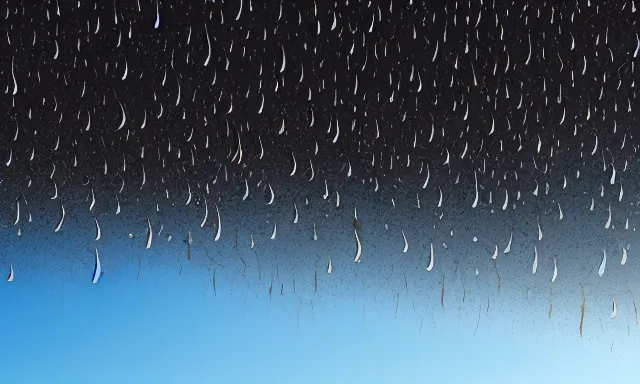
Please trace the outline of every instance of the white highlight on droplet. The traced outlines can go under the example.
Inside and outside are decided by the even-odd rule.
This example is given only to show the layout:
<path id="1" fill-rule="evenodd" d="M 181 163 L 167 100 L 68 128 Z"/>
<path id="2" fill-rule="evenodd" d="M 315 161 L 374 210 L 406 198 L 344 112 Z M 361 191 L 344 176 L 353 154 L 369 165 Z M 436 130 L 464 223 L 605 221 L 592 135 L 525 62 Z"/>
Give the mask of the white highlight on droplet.
<path id="1" fill-rule="evenodd" d="M 509 241 L 503 253 L 506 254 L 510 252 L 512 244 L 513 236 L 513 232 L 511 232 Z"/>
<path id="2" fill-rule="evenodd" d="M 560 203 L 558 203 L 559 215 L 559 220 L 562 220 L 563 218 L 563 212 L 561 208 Z"/>
<path id="3" fill-rule="evenodd" d="M 408 243 L 404 232 L 402 229 L 402 234 L 404 241 L 403 253 L 406 253 L 408 250 Z"/>
<path id="4" fill-rule="evenodd" d="M 55 232 L 59 232 L 63 224 L 63 223 L 65 216 L 65 211 L 64 206 L 61 201 L 61 218 L 59 222 L 54 231 Z"/>
<path id="5" fill-rule="evenodd" d="M 475 198 L 473 204 L 472 203 L 472 208 L 476 208 L 478 203 L 479 198 L 478 185 L 477 176 L 477 172 L 475 171 L 474 170 L 475 188 Z M 426 186 L 426 183 L 425 184 Z"/>
<path id="6" fill-rule="evenodd" d="M 154 27 L 156 30 L 159 26 L 160 22 L 159 8 L 159 4 L 160 3 L 156 2 L 157 6 L 157 14 L 155 23 Z"/>
<path id="7" fill-rule="evenodd" d="M 8 282 L 13 282 L 14 278 L 14 270 L 12 264 L 10 264 L 10 272 L 7 279 Z"/>
<path id="8" fill-rule="evenodd" d="M 541 241 L 543 236 L 542 233 L 540 224 L 538 221 L 538 240 Z"/>
<path id="9" fill-rule="evenodd" d="M 203 220 L 200 225 L 201 228 L 203 228 L 207 220 L 208 216 L 208 207 L 206 197 L 204 198 L 205 210 L 205 214 Z"/>
<path id="10" fill-rule="evenodd" d="M 598 274 L 601 278 L 605 272 L 607 256 L 606 254 L 606 250 L 603 249 L 603 256 L 598 272 Z"/>
<path id="11" fill-rule="evenodd" d="M 18 224 L 20 217 L 20 206 L 19 199 L 17 199 L 16 202 L 17 210 L 16 215 L 16 219 L 14 223 L 14 226 Z"/>
<path id="12" fill-rule="evenodd" d="M 101 239 L 101 229 L 98 223 L 97 218 L 94 218 L 96 226 L 96 234 L 95 241 L 97 241 Z"/>
<path id="13" fill-rule="evenodd" d="M 268 182 L 268 186 L 270 191 L 270 199 L 267 205 L 271 205 L 273 203 L 275 196 L 274 192 L 270 184 Z"/>
<path id="14" fill-rule="evenodd" d="M 221 231 L 221 222 L 220 213 L 217 204 L 216 205 L 216 209 L 218 222 L 216 236 L 215 234 L 214 241 L 218 242 L 217 241 L 220 239 Z"/>
<path id="15" fill-rule="evenodd" d="M 150 249 L 152 245 L 153 233 L 151 223 L 149 217 L 147 217 L 148 229 L 148 235 L 146 244 L 145 249 Z"/>
<path id="16" fill-rule="evenodd" d="M 429 272 L 433 269 L 434 263 L 434 252 L 433 243 L 431 243 L 430 246 L 430 261 L 428 266 L 427 267 L 427 271 L 429 271 Z"/>
<path id="17" fill-rule="evenodd" d="M 357 230 L 354 229 L 355 236 L 357 244 L 357 249 L 355 257 L 354 262 L 359 263 L 360 261 L 361 256 L 362 252 L 360 240 L 358 235 Z"/>

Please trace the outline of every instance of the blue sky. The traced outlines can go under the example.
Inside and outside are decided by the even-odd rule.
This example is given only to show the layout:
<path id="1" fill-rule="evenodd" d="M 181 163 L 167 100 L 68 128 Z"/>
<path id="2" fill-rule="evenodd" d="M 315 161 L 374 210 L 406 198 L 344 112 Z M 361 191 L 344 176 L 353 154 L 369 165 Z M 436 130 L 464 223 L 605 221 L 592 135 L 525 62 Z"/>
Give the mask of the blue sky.
<path id="1" fill-rule="evenodd" d="M 638 329 L 601 330 L 592 315 L 584 329 L 595 334 L 581 339 L 577 331 L 579 302 L 567 305 L 557 298 L 554 316 L 549 320 L 543 292 L 531 298 L 530 306 L 542 308 L 529 312 L 506 291 L 490 297 L 495 301 L 487 313 L 485 303 L 470 287 L 464 305 L 447 296 L 444 310 L 435 294 L 414 306 L 421 295 L 407 290 L 367 289 L 353 295 L 353 286 L 341 285 L 341 269 L 351 266 L 336 259 L 332 277 L 319 267 L 319 290 L 314 296 L 312 287 L 301 288 L 303 279 L 298 278 L 297 296 L 287 284 L 281 296 L 277 285 L 269 301 L 267 272 L 258 280 L 250 274 L 246 282 L 233 267 L 216 271 L 216 296 L 213 291 L 212 272 L 198 268 L 199 249 L 194 249 L 194 262 L 187 262 L 185 257 L 173 262 L 142 264 L 140 278 L 136 282 L 137 264 L 109 271 L 110 253 L 130 239 L 122 239 L 103 249 L 102 261 L 106 271 L 97 285 L 91 284 L 91 252 L 85 251 L 87 261 L 85 271 L 62 270 L 52 276 L 41 272 L 46 266 L 15 262 L 15 282 L 1 284 L 3 342 L 2 349 L 3 380 L 7 382 L 85 382 L 108 383 L 119 382 L 192 383 L 218 382 L 341 383 L 365 382 L 378 383 L 417 383 L 433 380 L 444 382 L 607 382 L 631 380 L 637 348 Z M 139 248 L 141 257 L 171 257 L 168 252 L 149 253 Z M 74 246 L 60 243 L 55 252 L 78 252 Z M 287 272 L 280 272 L 283 282 Z M 344 295 L 333 294 L 344 289 Z"/>
<path id="2" fill-rule="evenodd" d="M 599 7 L 584 0 L 570 3 L 517 2 L 506 6 L 489 1 L 453 7 L 451 2 L 301 2 L 146 1 L 5 3 L 0 64 L 5 91 L 0 98 L 0 284 L 0 383 L 577 383 L 634 382 L 640 355 L 638 206 L 637 74 L 631 54 L 638 51 L 637 19 L 626 2 Z M 97 248 L 105 275 L 91 285 Z M 357 246 L 362 248 L 360 263 L 354 263 Z M 187 236 L 194 236 L 189 261 Z M 145 249 L 149 229 L 154 243 Z M 434 247 L 434 268 L 427 268 Z M 5 281 L 12 265 L 14 281 Z"/>

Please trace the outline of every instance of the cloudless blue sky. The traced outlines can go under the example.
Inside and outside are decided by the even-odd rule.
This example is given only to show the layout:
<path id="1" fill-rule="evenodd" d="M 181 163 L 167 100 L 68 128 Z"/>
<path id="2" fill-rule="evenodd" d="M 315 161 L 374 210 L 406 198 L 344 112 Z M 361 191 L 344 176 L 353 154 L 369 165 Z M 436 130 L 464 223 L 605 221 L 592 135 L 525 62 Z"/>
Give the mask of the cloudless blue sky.
<path id="1" fill-rule="evenodd" d="M 416 313 L 401 295 L 397 319 L 395 315 L 396 295 L 390 294 L 374 303 L 373 291 L 354 296 L 315 295 L 312 306 L 286 289 L 283 296 L 275 289 L 270 302 L 267 282 L 251 281 L 255 285 L 247 290 L 247 283 L 233 274 L 217 271 L 217 296 L 213 291 L 211 277 L 184 259 L 158 267 L 143 267 L 139 280 L 135 281 L 137 265 L 108 272 L 108 255 L 104 254 L 105 273 L 97 286 L 90 283 L 91 271 L 46 276 L 37 269 L 16 269 L 15 282 L 0 284 L 2 340 L 0 346 L 3 383 L 93 382 L 204 383 L 212 382 L 265 383 L 355 383 L 489 382 L 493 383 L 590 382 L 631 382 L 638 353 L 637 330 L 629 337 L 621 331 L 613 346 L 606 340 L 612 334 L 579 339 L 576 318 L 549 320 L 541 310 L 534 321 L 522 308 L 500 315 L 500 303 L 486 315 L 486 306 L 467 297 L 465 306 L 460 308 L 448 303 L 444 310 L 437 299 L 421 314 Z M 323 272 L 319 289 L 324 289 L 328 276 Z M 479 312 L 478 331 L 474 333 Z M 56 251 L 64 252 L 63 244 Z"/>

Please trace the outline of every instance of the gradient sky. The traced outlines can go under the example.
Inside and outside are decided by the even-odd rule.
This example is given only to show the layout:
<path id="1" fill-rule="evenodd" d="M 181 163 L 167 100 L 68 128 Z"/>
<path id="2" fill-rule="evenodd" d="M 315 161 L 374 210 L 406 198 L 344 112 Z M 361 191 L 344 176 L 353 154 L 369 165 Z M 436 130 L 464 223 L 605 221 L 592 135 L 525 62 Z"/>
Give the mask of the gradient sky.
<path id="1" fill-rule="evenodd" d="M 330 277 L 321 269 L 318 292 L 314 295 L 311 287 L 300 288 L 300 299 L 287 286 L 282 296 L 277 288 L 269 301 L 267 282 L 250 277 L 250 289 L 237 270 L 217 271 L 215 296 L 211 276 L 195 268 L 201 250 L 194 250 L 194 261 L 167 262 L 162 268 L 143 264 L 136 282 L 137 264 L 110 272 L 108 266 L 98 285 L 91 285 L 91 252 L 84 251 L 88 266 L 82 272 L 47 275 L 18 260 L 14 283 L 2 283 L 3 375 L 5 382 L 153 382 L 157 383 L 248 382 L 314 383 L 391 382 L 417 383 L 432 380 L 448 382 L 611 382 L 632 380 L 638 348 L 638 331 L 634 324 L 628 336 L 625 329 L 600 331 L 595 316 L 588 313 L 586 330 L 594 334 L 581 339 L 578 333 L 578 302 L 570 304 L 557 300 L 554 317 L 547 319 L 543 297 L 536 300 L 540 310 L 527 310 L 525 297 L 521 297 L 514 309 L 508 295 L 495 293 L 493 307 L 486 313 L 486 303 L 478 303 L 473 293 L 468 293 L 464 304 L 447 302 L 443 310 L 437 296 L 426 297 L 416 312 L 409 300 L 421 300 L 419 295 L 402 294 L 395 316 L 396 295 L 383 289 L 374 301 L 375 289 L 353 294 L 347 285 L 332 286 L 331 278 L 340 279 L 342 262 L 334 260 L 336 270 Z M 50 260 L 63 259 L 66 252 L 80 253 L 77 249 L 59 242 L 29 248 L 41 248 Z M 103 265 L 107 265 L 118 247 L 112 245 L 102 250 Z M 171 259 L 169 252 L 150 253 L 138 249 L 141 258 L 158 257 Z M 332 293 L 345 289 L 344 296 Z M 134 241 L 127 238 L 111 243 Z"/>
<path id="2" fill-rule="evenodd" d="M 640 350 L 638 219 L 640 202 L 638 147 L 638 20 L 632 3 L 581 0 L 569 3 L 540 2 L 302 1 L 199 1 L 25 2 L 11 0 L 0 5 L 0 87 L 0 254 L 0 383 L 579 383 L 634 382 Z M 104 274 L 92 284 L 97 251 Z"/>

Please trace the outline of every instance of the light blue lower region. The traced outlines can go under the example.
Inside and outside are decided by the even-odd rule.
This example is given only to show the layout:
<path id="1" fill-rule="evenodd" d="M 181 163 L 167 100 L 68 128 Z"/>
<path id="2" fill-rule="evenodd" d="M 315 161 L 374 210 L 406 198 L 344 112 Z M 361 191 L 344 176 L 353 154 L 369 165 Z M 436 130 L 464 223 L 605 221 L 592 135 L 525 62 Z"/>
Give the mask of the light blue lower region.
<path id="1" fill-rule="evenodd" d="M 81 279 L 68 277 L 64 284 L 54 276 L 40 276 L 33 272 L 20 275 L 17 269 L 14 283 L 0 283 L 1 375 L 5 383 L 406 383 L 444 382 L 457 383 L 634 382 L 637 358 L 640 354 L 639 329 L 636 324 L 613 329 L 605 324 L 601 331 L 597 316 L 586 317 L 585 325 L 592 334 L 579 338 L 579 301 L 573 306 L 571 315 L 558 304 L 558 314 L 550 319 L 539 310 L 524 311 L 522 300 L 517 310 L 506 310 L 512 301 L 495 299 L 495 305 L 486 312 L 486 304 L 470 295 L 462 305 L 449 296 L 444 310 L 438 299 L 412 307 L 415 296 L 400 294 L 397 318 L 395 312 L 397 294 L 381 292 L 376 301 L 371 293 L 354 293 L 346 287 L 344 295 L 330 294 L 324 285 L 313 295 L 313 288 L 298 288 L 303 301 L 286 285 L 282 296 L 276 283 L 270 301 L 266 277 L 260 282 L 251 279 L 252 286 L 234 274 L 217 271 L 216 296 L 213 290 L 211 277 L 185 260 L 142 271 L 139 281 L 135 281 L 136 266 L 104 275 L 98 285 L 90 284 L 91 270 Z"/>

